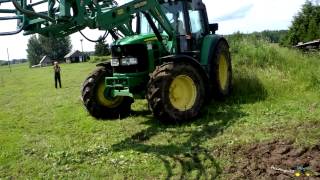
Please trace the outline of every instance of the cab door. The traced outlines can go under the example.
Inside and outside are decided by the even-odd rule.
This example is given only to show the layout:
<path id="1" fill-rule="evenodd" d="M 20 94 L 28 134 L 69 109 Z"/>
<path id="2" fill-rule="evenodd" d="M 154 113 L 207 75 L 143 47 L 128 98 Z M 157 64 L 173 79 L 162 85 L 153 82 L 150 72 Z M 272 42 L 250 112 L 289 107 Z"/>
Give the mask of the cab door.
<path id="1" fill-rule="evenodd" d="M 205 6 L 202 2 L 201 4 L 190 2 L 186 2 L 186 20 L 188 23 L 189 27 L 187 27 L 189 50 L 195 52 L 199 51 L 201 47 L 204 36 L 205 36 L 209 33 L 208 20 Z"/>

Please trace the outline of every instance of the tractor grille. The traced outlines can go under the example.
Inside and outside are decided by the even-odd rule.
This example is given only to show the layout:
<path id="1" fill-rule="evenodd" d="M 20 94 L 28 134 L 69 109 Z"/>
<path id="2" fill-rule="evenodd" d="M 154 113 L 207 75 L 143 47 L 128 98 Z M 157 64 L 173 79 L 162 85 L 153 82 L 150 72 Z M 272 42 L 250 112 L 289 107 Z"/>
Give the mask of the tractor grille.
<path id="1" fill-rule="evenodd" d="M 114 58 L 129 57 L 136 57 L 138 60 L 138 64 L 136 65 L 126 66 L 112 67 L 114 68 L 114 72 L 119 73 L 130 73 L 143 72 L 148 70 L 148 54 L 146 46 L 143 44 L 135 44 L 133 45 L 128 45 L 116 46 L 112 46 L 111 50 L 113 59 Z"/>

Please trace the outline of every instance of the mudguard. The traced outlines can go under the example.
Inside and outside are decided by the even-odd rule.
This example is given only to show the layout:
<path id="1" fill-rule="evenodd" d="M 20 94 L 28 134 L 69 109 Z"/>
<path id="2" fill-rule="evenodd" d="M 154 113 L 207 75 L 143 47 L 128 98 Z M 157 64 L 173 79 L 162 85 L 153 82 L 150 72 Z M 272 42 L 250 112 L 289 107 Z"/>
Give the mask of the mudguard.
<path id="1" fill-rule="evenodd" d="M 201 49 L 200 63 L 203 67 L 207 67 L 206 70 L 207 74 L 209 70 L 210 58 L 208 57 L 212 57 L 213 54 L 219 41 L 225 41 L 227 42 L 225 38 L 223 36 L 217 35 L 208 35 L 204 37 Z"/>

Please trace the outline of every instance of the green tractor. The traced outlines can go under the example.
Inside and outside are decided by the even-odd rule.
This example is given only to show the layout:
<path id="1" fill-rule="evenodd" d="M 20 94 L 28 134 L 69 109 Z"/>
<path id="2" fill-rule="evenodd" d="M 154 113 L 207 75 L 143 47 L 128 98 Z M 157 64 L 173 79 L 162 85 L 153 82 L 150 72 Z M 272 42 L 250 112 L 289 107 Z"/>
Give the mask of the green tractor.
<path id="1" fill-rule="evenodd" d="M 115 40 L 111 46 L 112 58 L 109 62 L 98 64 L 96 69 L 84 81 L 81 92 L 83 104 L 92 116 L 99 119 L 117 118 L 129 115 L 131 106 L 135 98 L 146 98 L 150 109 L 157 118 L 163 121 L 182 121 L 192 119 L 198 116 L 203 106 L 213 98 L 221 100 L 231 92 L 232 68 L 229 46 L 225 38 L 214 33 L 218 28 L 218 24 L 209 24 L 205 4 L 200 0 L 134 0 L 119 7 L 115 1 L 103 0 L 99 1 L 83 0 L 60 0 L 58 8 L 55 8 L 55 0 L 49 0 L 48 12 L 44 13 L 33 12 L 32 6 L 25 5 L 25 0 L 11 0 L 16 8 L 17 17 L 23 15 L 18 25 L 27 34 L 38 33 L 48 36 L 64 36 L 80 30 L 86 27 L 106 30 Z"/>

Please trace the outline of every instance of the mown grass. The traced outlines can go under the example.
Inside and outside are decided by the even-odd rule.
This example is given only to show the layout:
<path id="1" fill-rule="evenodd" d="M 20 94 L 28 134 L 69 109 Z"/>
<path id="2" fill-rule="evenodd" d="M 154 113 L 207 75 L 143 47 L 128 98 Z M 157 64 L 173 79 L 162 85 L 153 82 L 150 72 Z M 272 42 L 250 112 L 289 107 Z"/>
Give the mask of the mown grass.
<path id="1" fill-rule="evenodd" d="M 224 168 L 231 162 L 228 153 L 234 146 L 276 139 L 289 139 L 294 140 L 297 146 L 310 146 L 319 143 L 320 135 L 320 83 L 320 65 L 319 56 L 306 54 L 293 50 L 279 47 L 274 44 L 269 44 L 262 40 L 246 38 L 240 36 L 229 39 L 232 51 L 234 68 L 234 85 L 232 95 L 224 102 L 213 102 L 203 110 L 201 117 L 195 121 L 180 125 L 165 125 L 154 119 L 148 110 L 146 100 L 137 100 L 133 105 L 133 112 L 131 116 L 125 119 L 112 121 L 98 121 L 89 116 L 82 106 L 80 99 L 80 85 L 90 71 L 94 70 L 94 64 L 87 63 L 79 64 L 62 65 L 62 89 L 54 89 L 52 67 L 35 69 L 30 69 L 25 65 L 13 66 L 11 74 L 7 67 L 0 67 L 0 179 L 23 178 L 80 178 L 93 179 L 97 178 L 118 179 L 128 178 L 133 179 L 163 179 L 167 178 L 178 179 L 208 179 L 215 178 L 226 179 Z"/>

